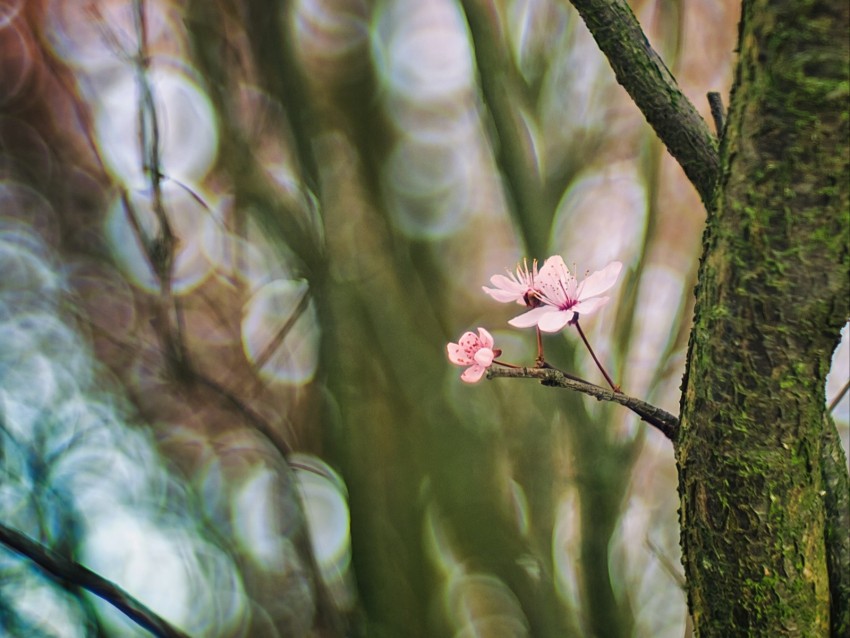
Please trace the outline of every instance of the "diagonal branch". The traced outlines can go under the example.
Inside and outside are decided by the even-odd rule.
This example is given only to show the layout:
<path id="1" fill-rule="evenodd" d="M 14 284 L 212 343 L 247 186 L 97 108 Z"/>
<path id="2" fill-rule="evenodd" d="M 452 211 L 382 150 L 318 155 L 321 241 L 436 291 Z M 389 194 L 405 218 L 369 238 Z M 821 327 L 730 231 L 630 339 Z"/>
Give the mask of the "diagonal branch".
<path id="1" fill-rule="evenodd" d="M 710 209 L 719 172 L 719 157 L 716 140 L 705 122 L 685 95 L 680 90 L 675 79 L 657 53 L 653 50 L 626 0 L 570 0 L 581 16 L 601 50 L 607 58 L 620 84 L 624 87 L 698 192 L 706 208 Z"/>
<path id="2" fill-rule="evenodd" d="M 16 552 L 28 558 L 55 579 L 76 585 L 89 591 L 112 605 L 137 624 L 160 638 L 190 638 L 187 634 L 174 627 L 121 588 L 83 566 L 58 554 L 49 548 L 31 539 L 20 532 L 0 523 L 0 542 Z"/>
<path id="3" fill-rule="evenodd" d="M 488 369 L 487 375 L 488 379 L 499 378 L 518 378 L 537 379 L 544 385 L 571 389 L 591 396 L 601 401 L 610 401 L 623 405 L 635 413 L 645 422 L 653 426 L 663 433 L 666 438 L 675 442 L 678 434 L 679 422 L 675 416 L 659 408 L 634 397 L 630 397 L 620 392 L 614 392 L 596 385 L 571 378 L 556 368 L 548 367 L 537 367 L 533 368 L 523 367 L 494 367 Z"/>

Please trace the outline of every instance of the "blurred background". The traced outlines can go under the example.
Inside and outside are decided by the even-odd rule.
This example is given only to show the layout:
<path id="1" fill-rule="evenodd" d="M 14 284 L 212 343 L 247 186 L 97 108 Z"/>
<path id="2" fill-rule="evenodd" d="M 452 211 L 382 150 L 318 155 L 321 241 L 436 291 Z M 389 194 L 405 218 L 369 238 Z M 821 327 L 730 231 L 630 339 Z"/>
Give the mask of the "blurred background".
<path id="1" fill-rule="evenodd" d="M 535 332 L 506 325 L 523 308 L 495 303 L 480 287 L 518 262 L 560 254 L 582 274 L 619 259 L 625 266 L 608 305 L 582 323 L 594 348 L 625 392 L 677 414 L 704 215 L 698 196 L 627 97 L 570 4 L 553 0 L 293 0 L 0 0 L 0 520 L 114 581 L 193 637 L 369 637 L 684 636 L 688 631 L 678 544 L 676 473 L 671 443 L 623 408 L 524 380 L 500 379 L 467 386 L 446 357 L 445 344 L 481 325 L 493 333 L 506 361 L 529 365 L 536 355 Z M 707 120 L 707 91 L 729 95 L 738 16 L 737 0 L 632 1 L 649 39 Z M 55 582 L 19 555 L 0 547 L 0 634 L 25 637 L 142 636 L 148 634 L 73 583 Z M 544 337 L 548 362 L 598 383 L 603 382 L 575 332 Z M 826 391 L 831 400 L 847 383 L 849 358 L 846 330 Z M 834 410 L 847 449 L 849 401 Z"/>

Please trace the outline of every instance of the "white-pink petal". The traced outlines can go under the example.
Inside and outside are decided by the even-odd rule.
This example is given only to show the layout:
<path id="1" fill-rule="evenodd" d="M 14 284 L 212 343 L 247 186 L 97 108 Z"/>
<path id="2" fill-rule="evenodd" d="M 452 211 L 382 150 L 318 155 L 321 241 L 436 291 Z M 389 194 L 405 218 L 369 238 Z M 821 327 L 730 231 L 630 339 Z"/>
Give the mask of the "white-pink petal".
<path id="1" fill-rule="evenodd" d="M 551 333 L 557 332 L 564 328 L 574 316 L 574 311 L 571 309 L 567 310 L 556 310 L 548 313 L 542 316 L 537 324 L 540 330 L 544 332 Z"/>
<path id="2" fill-rule="evenodd" d="M 463 334 L 459 340 L 458 344 L 465 352 L 470 358 L 474 352 L 479 346 L 479 337 L 474 333 L 468 331 Z"/>
<path id="3" fill-rule="evenodd" d="M 488 347 L 483 347 L 477 351 L 474 356 L 475 363 L 481 366 L 487 367 L 491 365 L 495 357 L 493 350 Z"/>
<path id="4" fill-rule="evenodd" d="M 610 263 L 604 268 L 589 275 L 579 286 L 577 291 L 579 299 L 587 299 L 598 295 L 605 292 L 615 284 L 623 265 L 618 260 Z"/>
<path id="5" fill-rule="evenodd" d="M 530 271 L 526 260 L 516 266 L 516 274 L 509 272 L 508 276 L 500 275 L 494 275 L 489 279 L 496 288 L 482 287 L 483 291 L 499 302 L 509 302 L 514 301 L 521 305 L 529 305 L 529 295 L 536 292 L 537 262 L 533 261 Z"/>
<path id="6" fill-rule="evenodd" d="M 604 297 L 596 297 L 589 299 L 583 300 L 571 307 L 571 310 L 581 315 L 588 315 L 594 312 L 607 303 L 611 298 L 606 296 Z"/>
<path id="7" fill-rule="evenodd" d="M 486 348 L 492 348 L 494 345 L 494 339 L 490 333 L 482 327 L 478 327 L 479 339 L 479 347 Z"/>
<path id="8" fill-rule="evenodd" d="M 490 288 L 482 286 L 482 290 L 489 295 L 495 300 L 502 303 L 506 303 L 516 301 L 522 304 L 523 293 L 519 293 L 506 290 Z"/>
<path id="9" fill-rule="evenodd" d="M 538 279 L 542 279 L 550 281 L 561 279 L 570 272 L 563 259 L 560 255 L 555 255 L 546 259 L 543 265 L 539 270 Z"/>
<path id="10" fill-rule="evenodd" d="M 458 344 L 450 343 L 447 346 L 447 352 L 449 360 L 456 365 L 471 365 L 474 361 L 467 356 L 463 349 Z"/>
<path id="11" fill-rule="evenodd" d="M 486 369 L 485 367 L 476 364 L 466 369 L 461 375 L 461 380 L 468 383 L 474 383 L 480 380 L 483 376 Z"/>
<path id="12" fill-rule="evenodd" d="M 574 300 L 576 296 L 576 279 L 570 272 L 563 260 L 558 254 L 547 259 L 540 271 L 538 279 L 538 287 L 542 294 L 543 302 L 552 305 L 561 305 L 570 300 Z"/>
<path id="13" fill-rule="evenodd" d="M 491 276 L 490 281 L 491 283 L 498 288 L 509 291 L 514 291 L 516 292 L 523 291 L 525 287 L 523 283 L 514 278 L 499 274 Z"/>
<path id="14" fill-rule="evenodd" d="M 535 326 L 543 315 L 550 313 L 557 312 L 557 308 L 550 306 L 540 306 L 542 307 L 535 308 L 513 318 L 508 323 L 514 327 L 523 328 Z"/>
<path id="15" fill-rule="evenodd" d="M 503 275 L 498 274 L 491 276 L 490 281 L 495 288 L 482 287 L 486 293 L 501 301 L 497 296 L 503 298 L 507 297 L 511 301 L 520 297 L 526 292 L 526 286 L 521 282 L 512 277 L 508 277 Z"/>

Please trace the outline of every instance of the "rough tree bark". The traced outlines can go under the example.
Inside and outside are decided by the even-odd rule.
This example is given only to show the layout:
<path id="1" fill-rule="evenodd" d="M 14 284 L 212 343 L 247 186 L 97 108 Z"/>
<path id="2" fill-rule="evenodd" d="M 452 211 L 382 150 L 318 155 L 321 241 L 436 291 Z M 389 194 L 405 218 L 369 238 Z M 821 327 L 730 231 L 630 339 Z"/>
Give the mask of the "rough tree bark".
<path id="1" fill-rule="evenodd" d="M 828 576 L 842 571 L 842 565 L 828 565 L 828 530 L 821 452 L 825 419 L 825 379 L 841 328 L 848 316 L 850 250 L 848 246 L 848 209 L 850 205 L 847 100 L 849 6 L 846 0 L 779 1 L 753 0 L 743 2 L 737 72 L 721 154 L 721 171 L 715 209 L 709 212 L 683 396 L 681 426 L 676 448 L 680 479 L 682 543 L 690 604 L 697 636 L 819 636 L 847 631 L 847 597 Z"/>

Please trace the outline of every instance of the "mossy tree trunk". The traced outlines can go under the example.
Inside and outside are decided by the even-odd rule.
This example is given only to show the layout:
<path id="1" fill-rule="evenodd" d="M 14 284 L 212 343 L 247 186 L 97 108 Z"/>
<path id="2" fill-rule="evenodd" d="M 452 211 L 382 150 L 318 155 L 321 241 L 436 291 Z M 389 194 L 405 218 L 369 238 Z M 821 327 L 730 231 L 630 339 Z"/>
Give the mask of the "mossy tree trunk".
<path id="1" fill-rule="evenodd" d="M 697 636 L 820 636 L 845 631 L 848 612 L 829 576 L 827 539 L 829 514 L 825 503 L 821 448 L 825 426 L 825 379 L 841 328 L 847 319 L 850 292 L 848 234 L 850 167 L 848 160 L 848 3 L 844 0 L 790 1 L 751 0 L 743 2 L 737 74 L 721 151 L 721 170 L 715 209 L 709 213 L 683 397 L 681 427 L 676 447 L 680 478 L 682 545 L 692 613 Z"/>

